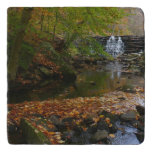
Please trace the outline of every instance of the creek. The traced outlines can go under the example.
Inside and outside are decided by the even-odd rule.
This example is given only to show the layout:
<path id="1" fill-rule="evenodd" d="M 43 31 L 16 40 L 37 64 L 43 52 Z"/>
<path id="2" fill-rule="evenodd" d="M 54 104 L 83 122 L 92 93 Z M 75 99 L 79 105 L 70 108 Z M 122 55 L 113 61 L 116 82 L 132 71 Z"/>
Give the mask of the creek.
<path id="1" fill-rule="evenodd" d="M 122 72 L 123 65 L 116 61 L 115 62 L 111 62 L 106 64 L 107 65 L 100 65 L 100 61 L 97 66 L 97 70 L 95 71 L 87 70 L 77 75 L 77 78 L 75 82 L 71 83 L 66 83 L 56 82 L 53 84 L 38 88 L 28 89 L 14 90 L 8 93 L 8 102 L 11 103 L 18 103 L 26 101 L 39 101 L 46 100 L 50 98 L 57 98 L 61 99 L 65 98 L 84 97 L 98 96 L 102 96 L 102 94 L 121 89 L 122 90 L 130 90 L 130 91 L 136 86 L 143 86 L 144 84 L 144 78 L 137 76 L 133 74 Z"/>

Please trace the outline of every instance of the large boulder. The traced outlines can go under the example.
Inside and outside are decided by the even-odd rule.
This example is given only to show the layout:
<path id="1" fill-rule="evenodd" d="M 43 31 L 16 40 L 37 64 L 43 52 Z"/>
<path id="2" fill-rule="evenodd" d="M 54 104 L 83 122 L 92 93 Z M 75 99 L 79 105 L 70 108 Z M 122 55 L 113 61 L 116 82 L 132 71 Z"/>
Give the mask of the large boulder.
<path id="1" fill-rule="evenodd" d="M 87 117 L 89 118 L 85 118 L 83 121 L 83 124 L 87 126 L 89 126 L 94 123 L 94 122 L 92 118 L 93 117 Z"/>
<path id="2" fill-rule="evenodd" d="M 93 135 L 92 139 L 94 142 L 98 142 L 102 140 L 107 138 L 108 136 L 108 132 L 105 130 L 97 130 L 97 132 Z"/>
<path id="3" fill-rule="evenodd" d="M 101 130 L 107 130 L 108 131 L 109 130 L 109 126 L 108 125 L 105 121 L 101 119 L 97 124 L 98 129 Z"/>
<path id="4" fill-rule="evenodd" d="M 21 131 L 22 129 L 22 134 L 27 144 L 51 144 L 48 138 L 41 132 L 33 126 L 32 125 L 30 122 L 24 119 L 21 119 L 20 125 Z"/>
<path id="5" fill-rule="evenodd" d="M 113 123 L 114 123 L 119 120 L 119 115 L 113 114 L 109 112 L 102 110 L 98 113 L 99 117 L 100 115 L 104 115 L 104 117 L 106 117 L 110 118 L 110 122 Z"/>
<path id="6" fill-rule="evenodd" d="M 59 131 L 63 131 L 66 130 L 66 127 L 64 122 L 63 122 L 59 119 L 60 117 L 56 115 L 52 115 L 49 119 L 49 121 L 51 121 L 56 127 Z"/>
<path id="7" fill-rule="evenodd" d="M 120 116 L 121 120 L 124 121 L 132 121 L 136 120 L 137 112 L 135 111 L 129 111 L 125 113 Z"/>
<path id="8" fill-rule="evenodd" d="M 105 130 L 109 132 L 110 133 L 115 133 L 117 130 L 117 128 L 114 122 L 113 124 L 112 122 L 111 126 L 107 124 L 104 120 L 100 120 L 97 125 L 97 128 L 100 130 Z"/>
<path id="9" fill-rule="evenodd" d="M 68 130 L 70 131 L 64 131 L 62 135 L 62 139 L 66 141 L 67 144 L 71 144 L 72 143 L 72 139 L 75 137 L 75 132 L 72 130 Z"/>
<path id="10" fill-rule="evenodd" d="M 87 131 L 88 133 L 93 134 L 96 132 L 97 132 L 98 128 L 96 124 L 91 126 L 87 129 Z"/>
<path id="11" fill-rule="evenodd" d="M 144 140 L 144 132 L 137 132 L 139 133 L 135 133 L 137 138 L 140 142 L 141 144 Z"/>
<path id="12" fill-rule="evenodd" d="M 136 107 L 137 111 L 141 116 L 144 115 L 145 115 L 145 108 L 143 106 L 137 105 Z"/>

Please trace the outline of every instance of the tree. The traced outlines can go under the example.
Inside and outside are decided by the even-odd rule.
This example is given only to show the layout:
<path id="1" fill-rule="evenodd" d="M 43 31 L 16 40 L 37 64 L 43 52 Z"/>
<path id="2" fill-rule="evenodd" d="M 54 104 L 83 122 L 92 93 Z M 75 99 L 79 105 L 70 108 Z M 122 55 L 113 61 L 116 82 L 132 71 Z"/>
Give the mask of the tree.
<path id="1" fill-rule="evenodd" d="M 24 59 L 27 64 L 26 66 L 22 65 L 27 68 L 31 61 L 27 60 L 33 57 L 33 53 L 36 50 L 40 51 L 44 47 L 43 43 L 47 43 L 46 47 L 51 53 L 53 59 L 55 54 L 55 56 L 59 57 L 59 61 L 63 60 L 66 56 L 73 54 L 74 52 L 88 55 L 92 54 L 90 50 L 93 50 L 94 54 L 102 54 L 109 55 L 104 52 L 102 47 L 93 37 L 98 35 L 102 36 L 107 35 L 111 33 L 113 29 L 113 25 L 119 23 L 120 21 L 126 14 L 123 9 L 115 8 L 85 7 L 65 7 L 59 8 L 10 8 L 8 11 L 8 52 L 9 56 L 8 61 L 8 74 L 10 79 L 14 81 L 19 65 L 21 67 L 23 62 L 19 62 L 20 59 Z M 28 52 L 32 52 L 32 53 L 28 53 L 26 59 L 24 55 Z M 25 49 L 21 48 L 24 47 Z"/>
<path id="2" fill-rule="evenodd" d="M 22 15 L 20 23 L 20 27 L 17 32 L 16 35 L 13 46 L 12 47 L 12 48 L 9 60 L 8 61 L 8 75 L 10 79 L 10 80 L 14 80 L 16 77 L 16 75 L 18 67 L 19 56 L 21 49 L 21 47 L 24 36 L 26 28 L 31 17 L 31 14 L 33 10 L 33 8 L 24 8 L 22 12 Z"/>

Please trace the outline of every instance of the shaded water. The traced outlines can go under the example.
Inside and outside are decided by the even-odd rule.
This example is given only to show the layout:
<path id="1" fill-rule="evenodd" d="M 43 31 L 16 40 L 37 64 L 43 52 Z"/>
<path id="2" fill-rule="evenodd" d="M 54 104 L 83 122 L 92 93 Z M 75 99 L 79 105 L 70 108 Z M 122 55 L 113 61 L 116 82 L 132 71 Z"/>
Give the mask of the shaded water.
<path id="1" fill-rule="evenodd" d="M 139 77 L 132 75 L 131 77 L 127 75 L 122 73 L 122 65 L 118 62 L 111 62 L 104 66 L 106 67 L 102 68 L 102 71 L 99 67 L 99 69 L 95 71 L 85 71 L 77 75 L 77 78 L 75 82 L 69 84 L 65 83 L 58 82 L 54 82 L 54 85 L 51 84 L 44 87 L 31 89 L 21 90 L 9 92 L 8 97 L 8 102 L 11 103 L 19 103 L 25 101 L 33 101 L 38 100 L 36 101 L 46 100 L 50 98 L 57 98 L 61 99 L 64 98 L 83 97 L 96 96 L 100 96 L 104 93 L 110 92 L 115 90 L 119 88 L 132 88 L 133 86 L 143 84 L 143 81 L 141 77 Z M 100 67 L 100 64 L 98 66 Z"/>

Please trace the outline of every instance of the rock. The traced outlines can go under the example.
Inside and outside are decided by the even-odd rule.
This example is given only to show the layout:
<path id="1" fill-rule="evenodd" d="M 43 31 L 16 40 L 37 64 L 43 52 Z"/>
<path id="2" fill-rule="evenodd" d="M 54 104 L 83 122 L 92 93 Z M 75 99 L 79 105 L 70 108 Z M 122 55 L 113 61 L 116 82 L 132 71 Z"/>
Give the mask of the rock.
<path id="1" fill-rule="evenodd" d="M 72 117 L 67 117 L 69 118 L 64 118 L 62 121 L 62 122 L 65 126 L 69 128 L 70 126 L 70 129 L 73 125 L 73 122 L 74 118 Z"/>
<path id="2" fill-rule="evenodd" d="M 61 118 L 57 115 L 53 115 L 49 117 L 48 120 L 50 121 L 55 125 L 61 123 L 60 119 L 58 118 Z"/>
<path id="3" fill-rule="evenodd" d="M 137 132 L 139 133 L 135 133 L 137 138 L 141 144 L 144 140 L 144 132 Z"/>
<path id="4" fill-rule="evenodd" d="M 126 113 L 121 115 L 120 117 L 122 121 L 132 121 L 136 120 L 137 113 L 134 111 L 129 111 Z"/>
<path id="5" fill-rule="evenodd" d="M 100 120 L 97 124 L 97 128 L 100 130 L 105 130 L 109 131 L 109 127 L 107 123 L 103 120 Z"/>
<path id="6" fill-rule="evenodd" d="M 117 128 L 115 124 L 114 124 L 110 127 L 109 128 L 109 133 L 116 133 L 118 128 Z"/>
<path id="7" fill-rule="evenodd" d="M 34 113 L 33 115 L 32 113 L 32 116 L 37 117 L 44 119 L 44 116 L 41 114 Z"/>
<path id="8" fill-rule="evenodd" d="M 47 68 L 42 66 L 43 67 L 39 67 L 39 70 L 46 76 L 50 76 L 51 75 L 51 71 Z"/>
<path id="9" fill-rule="evenodd" d="M 99 117 L 101 115 L 103 115 L 103 110 L 100 110 L 98 113 Z M 105 100 L 105 97 L 100 97 L 100 100 L 103 101 Z"/>
<path id="10" fill-rule="evenodd" d="M 90 117 L 87 118 L 83 120 L 84 125 L 88 126 L 94 123 L 93 119 Z"/>
<path id="11" fill-rule="evenodd" d="M 18 127 L 14 125 L 11 125 L 11 124 L 7 126 L 7 130 L 9 134 L 13 134 L 18 131 Z"/>
<path id="12" fill-rule="evenodd" d="M 85 59 L 85 63 L 88 64 L 92 63 L 91 62 L 91 60 L 87 59 Z"/>
<path id="13" fill-rule="evenodd" d="M 100 141 L 107 138 L 108 136 L 108 132 L 105 130 L 97 130 L 97 132 L 93 135 L 92 140 L 96 142 Z"/>
<path id="14" fill-rule="evenodd" d="M 114 120 L 112 124 L 111 125 L 113 126 L 109 126 L 104 120 L 100 120 L 97 125 L 97 128 L 101 130 L 104 130 L 102 129 L 106 130 L 111 133 L 115 133 L 117 130 L 117 128 L 115 124 L 115 122 Z"/>
<path id="15" fill-rule="evenodd" d="M 67 123 L 72 123 L 74 119 L 73 117 L 67 117 L 69 118 L 64 118 L 62 121 L 62 122 Z"/>
<path id="16" fill-rule="evenodd" d="M 61 66 L 59 70 L 61 71 L 63 78 L 64 81 L 68 82 L 72 82 L 76 80 L 76 74 L 74 70 L 70 67 L 63 65 L 62 68 Z"/>
<path id="17" fill-rule="evenodd" d="M 67 131 L 63 132 L 62 138 L 67 141 L 65 142 L 68 143 L 69 143 L 75 134 L 75 133 L 72 129 L 71 131 Z"/>
<path id="18" fill-rule="evenodd" d="M 87 130 L 88 133 L 95 134 L 93 133 L 97 132 L 97 128 L 98 130 L 97 125 L 92 125 L 94 126 L 90 126 Z"/>
<path id="19" fill-rule="evenodd" d="M 138 120 L 139 121 L 143 124 L 145 123 L 145 116 L 140 116 Z"/>
<path id="20" fill-rule="evenodd" d="M 144 124 L 139 121 L 138 121 L 136 126 L 138 130 L 143 131 L 144 131 Z"/>
<path id="21" fill-rule="evenodd" d="M 59 118 L 59 116 L 55 115 L 51 116 L 49 119 L 56 127 L 59 131 L 63 131 L 66 130 L 66 126 L 65 126 L 64 122 L 62 122 Z"/>
<path id="22" fill-rule="evenodd" d="M 97 61 L 97 65 L 102 65 L 102 61 Z"/>
<path id="23" fill-rule="evenodd" d="M 90 137 L 91 137 L 89 133 L 83 131 L 78 135 L 75 131 L 72 130 L 64 132 L 62 138 L 65 140 L 66 144 L 89 144 L 90 142 L 89 143 Z"/>
<path id="24" fill-rule="evenodd" d="M 96 85 L 97 84 L 93 81 L 88 82 L 92 85 Z"/>
<path id="25" fill-rule="evenodd" d="M 73 63 L 74 68 L 78 69 L 83 68 L 83 64 L 81 64 Z"/>
<path id="26" fill-rule="evenodd" d="M 78 126 L 74 126 L 73 131 L 75 131 L 76 136 L 79 136 L 83 131 L 83 129 L 82 128 Z"/>
<path id="27" fill-rule="evenodd" d="M 144 128 L 145 121 L 144 120 L 144 116 L 141 116 L 138 120 L 136 124 L 137 129 L 143 131 L 144 131 L 144 130 L 145 126 Z"/>
<path id="28" fill-rule="evenodd" d="M 40 88 L 41 87 L 43 87 L 47 85 L 52 83 L 53 82 L 52 79 L 47 79 L 42 81 L 39 83 Z"/>
<path id="29" fill-rule="evenodd" d="M 127 99 L 123 97 L 122 97 L 117 98 L 120 100 L 122 101 Z"/>
<path id="30" fill-rule="evenodd" d="M 31 123 L 24 119 L 21 119 L 20 126 L 20 127 L 22 131 L 23 136 L 27 144 L 51 144 L 49 140 L 43 133 L 38 130 L 33 126 L 32 125 Z"/>
<path id="31" fill-rule="evenodd" d="M 145 115 L 145 108 L 143 106 L 137 105 L 136 107 L 137 111 L 141 116 L 144 115 Z"/>
<path id="32" fill-rule="evenodd" d="M 115 121 L 119 120 L 119 116 L 111 113 L 103 110 L 102 112 L 102 110 L 97 114 L 100 115 L 104 115 L 105 119 L 106 117 L 110 118 L 111 123 L 115 123 Z"/>

